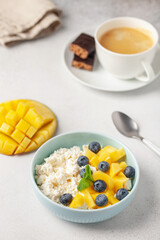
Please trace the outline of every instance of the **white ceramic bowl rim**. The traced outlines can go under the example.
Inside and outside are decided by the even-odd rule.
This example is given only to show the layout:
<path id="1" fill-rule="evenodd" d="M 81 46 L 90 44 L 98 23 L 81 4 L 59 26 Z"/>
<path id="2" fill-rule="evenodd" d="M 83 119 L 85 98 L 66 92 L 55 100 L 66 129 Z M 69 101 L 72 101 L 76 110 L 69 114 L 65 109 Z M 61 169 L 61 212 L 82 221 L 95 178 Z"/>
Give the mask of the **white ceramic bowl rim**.
<path id="1" fill-rule="evenodd" d="M 132 195 L 135 189 L 137 188 L 139 181 L 140 172 L 138 164 L 134 156 L 127 146 L 115 138 L 112 137 L 107 134 L 108 135 L 106 135 L 102 133 L 97 132 L 79 131 L 80 132 L 74 131 L 76 132 L 72 131 L 74 132 L 67 132 L 63 134 L 60 134 L 52 138 L 46 142 L 38 149 L 34 155 L 31 165 L 30 172 L 31 176 L 31 180 L 33 185 L 42 197 L 44 198 L 52 204 L 56 206 L 57 207 L 63 208 L 67 209 L 66 208 L 70 211 L 81 212 L 94 212 L 103 211 L 107 209 L 112 208 L 116 205 L 120 204 L 124 201 L 131 195 Z M 75 134 L 81 134 L 79 133 L 83 134 L 84 133 L 95 134 L 110 138 L 110 139 L 114 139 L 116 141 L 121 145 L 126 148 L 131 155 L 135 162 L 136 168 L 136 173 L 137 175 L 136 180 L 132 189 L 126 197 L 120 201 L 119 202 L 107 207 L 105 207 L 101 209 L 86 210 L 82 209 L 76 209 L 67 207 L 57 203 L 53 201 L 43 194 L 39 188 L 38 187 L 35 181 L 35 176 L 34 178 L 32 169 L 33 171 L 34 160 L 37 153 L 38 152 L 46 145 L 54 139 L 60 138 L 61 136 Z"/>
<path id="2" fill-rule="evenodd" d="M 133 17 L 127 17 L 123 16 L 121 17 L 113 18 L 109 19 L 98 26 L 95 32 L 95 41 L 98 46 L 106 52 L 111 54 L 120 56 L 125 57 L 131 57 L 145 54 L 146 53 L 152 51 L 152 49 L 156 47 L 158 43 L 159 37 L 158 33 L 155 27 L 150 23 L 142 19 Z M 133 54 L 122 54 L 111 51 L 105 48 L 100 44 L 98 39 L 97 38 L 97 34 L 100 28 L 107 23 L 112 22 L 114 20 L 121 20 L 123 19 L 128 20 L 126 19 L 136 20 L 146 23 L 153 29 L 154 32 L 155 30 L 156 36 L 156 40 L 153 45 L 152 47 L 145 51 L 139 53 Z"/>

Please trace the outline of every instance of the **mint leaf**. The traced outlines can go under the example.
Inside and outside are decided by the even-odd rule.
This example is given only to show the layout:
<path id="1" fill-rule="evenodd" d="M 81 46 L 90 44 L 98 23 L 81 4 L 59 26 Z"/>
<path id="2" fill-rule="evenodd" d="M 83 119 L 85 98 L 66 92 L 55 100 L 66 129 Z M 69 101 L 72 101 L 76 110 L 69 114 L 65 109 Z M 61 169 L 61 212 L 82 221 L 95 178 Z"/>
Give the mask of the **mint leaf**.
<path id="1" fill-rule="evenodd" d="M 89 165 L 86 165 L 85 170 L 86 174 L 88 178 L 89 179 L 91 180 L 89 181 L 93 181 L 94 183 L 94 181 L 91 170 Z"/>
<path id="2" fill-rule="evenodd" d="M 93 185 L 94 180 L 93 179 L 90 167 L 88 166 L 90 165 L 86 165 L 85 169 L 85 173 L 83 174 L 83 178 L 81 179 L 77 188 L 80 192 L 81 191 Z"/>
<path id="3" fill-rule="evenodd" d="M 81 191 L 89 187 L 90 186 L 90 182 L 83 178 L 82 178 L 79 183 L 78 187 L 76 188 L 80 191 Z"/>

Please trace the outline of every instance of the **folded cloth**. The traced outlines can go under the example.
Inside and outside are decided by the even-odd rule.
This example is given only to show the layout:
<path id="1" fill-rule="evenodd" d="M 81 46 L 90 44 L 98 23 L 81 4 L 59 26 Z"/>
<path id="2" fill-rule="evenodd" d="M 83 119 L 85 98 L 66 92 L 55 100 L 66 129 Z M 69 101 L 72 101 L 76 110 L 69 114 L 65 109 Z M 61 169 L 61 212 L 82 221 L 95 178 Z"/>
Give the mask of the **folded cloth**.
<path id="1" fill-rule="evenodd" d="M 60 23 L 59 17 L 61 12 L 55 5 L 52 1 L 48 0 L 0 0 L 0 44 L 7 46 L 11 46 L 17 43 L 22 41 L 34 39 L 45 36 L 51 33 Z"/>

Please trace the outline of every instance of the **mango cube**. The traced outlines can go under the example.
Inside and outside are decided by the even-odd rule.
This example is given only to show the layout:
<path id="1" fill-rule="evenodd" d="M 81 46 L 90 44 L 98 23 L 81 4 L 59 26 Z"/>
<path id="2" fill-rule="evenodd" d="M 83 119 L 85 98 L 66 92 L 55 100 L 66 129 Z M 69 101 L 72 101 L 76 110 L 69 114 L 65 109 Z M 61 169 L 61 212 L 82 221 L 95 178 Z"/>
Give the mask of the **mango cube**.
<path id="1" fill-rule="evenodd" d="M 120 173 L 120 172 L 122 169 L 119 163 L 112 163 L 110 167 L 110 176 L 113 177 L 119 173 Z"/>
<path id="2" fill-rule="evenodd" d="M 22 132 L 17 129 L 15 129 L 13 133 L 12 132 L 11 136 L 16 142 L 21 143 L 21 142 L 24 138 L 25 136 Z"/>
<path id="3" fill-rule="evenodd" d="M 95 202 L 92 197 L 88 190 L 86 188 L 85 191 L 84 189 L 82 193 L 84 194 L 84 199 L 87 205 L 90 209 L 92 209 L 96 208 L 96 206 Z"/>
<path id="4" fill-rule="evenodd" d="M 26 135 L 27 137 L 32 138 L 37 131 L 37 129 L 32 126 L 29 126 L 31 127 L 27 130 Z"/>
<path id="5" fill-rule="evenodd" d="M 28 109 L 28 107 L 25 103 L 21 102 L 19 102 L 17 107 L 16 111 L 20 118 L 23 118 L 25 115 Z"/>
<path id="6" fill-rule="evenodd" d="M 20 146 L 24 148 L 25 150 L 26 148 L 30 143 L 31 141 L 32 140 L 27 137 L 24 137 L 24 138 L 20 144 Z"/>
<path id="7" fill-rule="evenodd" d="M 94 157 L 96 157 L 98 156 L 87 148 L 89 147 L 85 147 L 84 152 L 84 154 L 87 158 L 88 156 L 89 161 L 90 160 Z"/>
<path id="8" fill-rule="evenodd" d="M 3 122 L 0 128 L 0 132 L 1 132 L 7 135 L 11 135 L 14 130 L 14 128 L 8 124 L 4 122 Z"/>
<path id="9" fill-rule="evenodd" d="M 94 166 L 97 170 L 98 168 L 99 161 L 98 156 L 96 156 L 92 157 L 89 161 L 89 164 L 93 166 Z"/>
<path id="10" fill-rule="evenodd" d="M 29 122 L 28 124 L 24 119 L 21 119 L 16 126 L 16 130 L 17 129 L 22 132 L 25 133 L 26 133 L 30 126 Z"/>
<path id="11" fill-rule="evenodd" d="M 73 199 L 69 206 L 71 208 L 76 208 L 74 209 L 81 207 L 84 203 L 84 198 L 81 194 L 77 193 L 75 197 Z"/>
<path id="12" fill-rule="evenodd" d="M 19 120 L 19 118 L 15 111 L 14 110 L 10 110 L 5 117 L 6 123 L 7 123 L 13 126 L 14 128 L 15 126 Z"/>
<path id="13" fill-rule="evenodd" d="M 120 201 L 118 200 L 114 197 L 114 192 L 115 191 L 109 190 L 104 194 L 107 196 L 110 203 L 110 204 L 114 204 L 118 202 Z"/>
<path id="14" fill-rule="evenodd" d="M 121 172 L 116 176 L 114 178 L 114 188 L 116 192 L 119 188 L 124 188 L 125 184 L 128 180 L 128 178 Z"/>
<path id="15" fill-rule="evenodd" d="M 119 163 L 121 168 L 122 168 L 122 171 L 124 171 L 124 170 L 127 166 L 126 162 L 124 161 L 123 161 Z"/>
<path id="16" fill-rule="evenodd" d="M 31 141 L 31 142 L 27 147 L 24 152 L 28 152 L 33 151 L 38 148 L 38 146 L 35 142 Z"/>
<path id="17" fill-rule="evenodd" d="M 92 176 L 93 176 L 94 181 L 98 180 L 102 180 L 106 182 L 107 186 L 107 189 L 113 189 L 114 187 L 114 180 L 106 173 L 99 171 L 94 171 Z"/>
<path id="18" fill-rule="evenodd" d="M 126 154 L 123 148 L 121 148 L 119 149 L 114 152 L 110 153 L 110 155 L 112 162 L 115 162 L 123 158 L 123 156 L 124 158 Z"/>
<path id="19" fill-rule="evenodd" d="M 10 155 L 13 154 L 18 145 L 16 142 L 9 137 L 1 133 L 0 134 L 0 152 L 6 154 L 6 155 Z"/>

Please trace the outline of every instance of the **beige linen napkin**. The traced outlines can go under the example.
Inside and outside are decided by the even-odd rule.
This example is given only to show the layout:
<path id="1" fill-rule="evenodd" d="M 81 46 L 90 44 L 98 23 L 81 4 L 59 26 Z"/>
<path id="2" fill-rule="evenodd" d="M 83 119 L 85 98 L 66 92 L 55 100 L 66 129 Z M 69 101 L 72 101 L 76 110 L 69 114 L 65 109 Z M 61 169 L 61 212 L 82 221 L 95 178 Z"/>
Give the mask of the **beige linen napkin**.
<path id="1" fill-rule="evenodd" d="M 0 44 L 7 46 L 13 45 L 21 41 L 29 40 L 37 38 L 42 37 L 51 33 L 60 23 L 59 14 L 60 16 L 61 11 L 56 7 L 52 1 L 48 0 L 0 0 Z"/>

